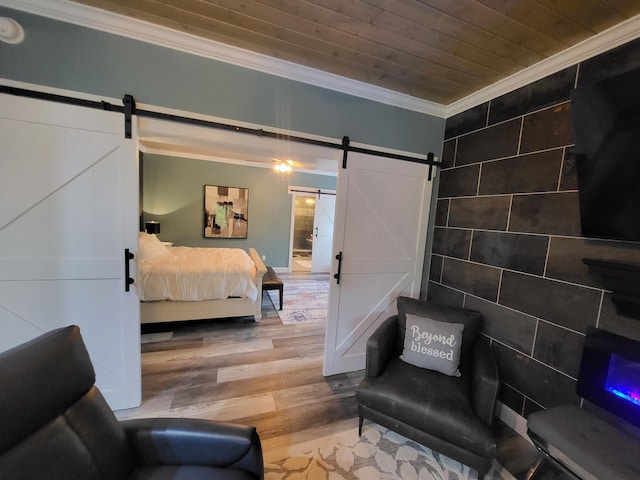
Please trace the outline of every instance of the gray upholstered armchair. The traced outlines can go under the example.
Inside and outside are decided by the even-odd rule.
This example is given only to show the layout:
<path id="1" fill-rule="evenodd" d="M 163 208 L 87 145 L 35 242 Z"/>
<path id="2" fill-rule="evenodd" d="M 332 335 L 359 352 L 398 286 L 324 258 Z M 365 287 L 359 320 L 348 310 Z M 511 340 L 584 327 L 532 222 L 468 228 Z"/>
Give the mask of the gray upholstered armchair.
<path id="1" fill-rule="evenodd" d="M 263 464 L 260 440 L 254 427 L 185 418 L 142 419 L 119 422 L 94 384 L 94 370 L 77 326 L 50 331 L 28 342 L 0 354 L 0 479 L 93 480 L 177 480 L 182 479 L 199 480 L 210 479 L 257 480 L 263 478 Z"/>
<path id="2" fill-rule="evenodd" d="M 497 449 L 491 427 L 499 383 L 496 365 L 489 343 L 479 337 L 482 319 L 480 312 L 460 308 L 440 305 L 403 297 L 398 297 L 398 314 L 384 321 L 368 340 L 366 355 L 366 375 L 356 393 L 361 431 L 365 418 L 399 433 L 476 470 L 481 478 L 490 468 Z M 435 365 L 415 366 L 422 360 L 409 358 L 405 347 L 413 348 L 412 339 L 405 345 L 406 324 L 410 321 L 409 335 L 415 334 L 417 341 L 414 350 L 429 353 L 427 361 L 436 360 Z M 445 329 L 441 331 L 426 331 L 414 326 L 412 322 L 420 322 L 424 318 L 435 320 L 432 324 Z M 451 355 L 449 346 L 460 344 L 461 339 L 459 367 L 447 361 Z M 456 335 L 456 325 L 464 325 L 460 337 L 454 341 L 452 335 Z"/>

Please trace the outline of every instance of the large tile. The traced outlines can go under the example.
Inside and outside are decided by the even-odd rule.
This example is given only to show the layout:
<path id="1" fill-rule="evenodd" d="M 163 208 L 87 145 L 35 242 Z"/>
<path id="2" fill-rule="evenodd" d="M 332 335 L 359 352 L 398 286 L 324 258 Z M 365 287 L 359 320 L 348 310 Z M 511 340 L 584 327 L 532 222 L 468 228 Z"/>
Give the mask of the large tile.
<path id="1" fill-rule="evenodd" d="M 484 163 L 482 167 L 479 191 L 479 195 L 486 195 L 512 193 L 539 192 L 557 191 L 558 187 L 559 177 L 564 149 L 557 149 L 549 151 L 525 155 L 502 160 Z"/>
<path id="2" fill-rule="evenodd" d="M 496 302 L 501 270 L 496 268 L 463 261 L 445 258 L 444 263 L 442 279 L 443 284 L 485 299 Z"/>
<path id="3" fill-rule="evenodd" d="M 428 285 L 427 296 L 427 300 L 436 303 L 447 305 L 462 307 L 464 304 L 465 294 L 459 291 L 441 284 L 430 281 Z"/>
<path id="4" fill-rule="evenodd" d="M 561 173 L 560 186 L 559 190 L 563 191 L 570 190 L 578 190 L 578 183 L 575 157 L 570 151 L 570 149 L 565 148 L 565 153 L 563 161 L 562 169 Z"/>
<path id="5" fill-rule="evenodd" d="M 446 256 L 468 259 L 471 239 L 471 231 L 465 229 L 447 228 L 435 227 L 433 235 L 433 244 L 432 249 L 434 253 Z"/>
<path id="6" fill-rule="evenodd" d="M 539 323 L 533 357 L 576 379 L 578 376 L 584 341 L 584 335 L 541 321 Z"/>
<path id="7" fill-rule="evenodd" d="M 449 168 L 455 166 L 455 154 L 457 142 L 455 138 L 444 142 L 443 147 L 442 160 L 443 164 L 443 168 Z"/>
<path id="8" fill-rule="evenodd" d="M 475 231 L 473 235 L 470 260 L 477 262 L 537 275 L 542 275 L 544 271 L 549 237 L 540 235 L 531 235 L 481 231 Z"/>
<path id="9" fill-rule="evenodd" d="M 530 84 L 491 100 L 489 116 L 489 124 L 499 123 L 505 120 L 526 114 L 539 109 L 569 100 L 576 80 L 577 66 L 572 66 Z"/>
<path id="10" fill-rule="evenodd" d="M 470 165 L 472 166 L 442 170 L 440 173 L 440 180 L 438 193 L 438 197 L 441 198 L 467 196 L 472 196 L 477 194 L 478 181 L 480 169 L 480 165 Z"/>
<path id="11" fill-rule="evenodd" d="M 550 242 L 548 262 L 546 272 L 547 277 L 554 278 L 583 285 L 592 286 L 596 288 L 604 288 L 601 278 L 594 274 L 589 273 L 587 265 L 582 260 L 586 258 L 640 264 L 640 243 L 624 242 L 578 238 L 552 237 Z"/>
<path id="12" fill-rule="evenodd" d="M 438 226 L 445 226 L 447 225 L 449 210 L 449 205 L 450 199 L 439 199 L 436 204 L 435 225 Z"/>
<path id="13" fill-rule="evenodd" d="M 458 142 L 456 156 L 455 165 L 460 166 L 495 159 L 512 156 L 518 154 L 518 145 L 520 137 L 521 119 L 515 119 L 462 136 L 458 138 Z"/>
<path id="14" fill-rule="evenodd" d="M 505 307 L 501 305 L 471 296 L 467 296 L 464 307 L 476 310 L 481 312 L 483 316 L 483 333 L 496 340 L 520 351 L 530 354 L 533 352 L 533 343 L 535 336 L 537 321 L 534 317 L 522 313 Z"/>
<path id="15" fill-rule="evenodd" d="M 440 282 L 441 281 L 443 261 L 443 257 L 439 255 L 431 255 L 431 258 L 429 274 L 429 280 L 436 282 Z"/>
<path id="16" fill-rule="evenodd" d="M 579 398 L 575 392 L 576 381 L 530 357 L 508 347 L 498 344 L 494 344 L 493 349 L 495 353 L 501 380 L 527 397 L 546 408 L 565 403 L 578 403 Z"/>
<path id="17" fill-rule="evenodd" d="M 580 72 L 578 78 L 577 87 L 588 85 L 601 80 L 630 71 L 633 69 L 640 68 L 640 39 L 635 39 L 623 45 L 592 58 L 583 61 L 580 65 Z"/>
<path id="18" fill-rule="evenodd" d="M 573 236 L 580 236 L 580 225 L 578 195 L 576 191 L 559 193 L 520 195 L 514 195 L 512 204 L 508 230 L 512 232 L 532 233 Z"/>
<path id="19" fill-rule="evenodd" d="M 594 326 L 597 320 L 601 296 L 599 291 L 588 288 L 516 272 L 504 271 L 500 290 L 499 303 L 514 309 L 559 325 L 584 333 L 588 326 Z"/>
<path id="20" fill-rule="evenodd" d="M 449 210 L 448 226 L 453 227 L 472 228 L 494 230 L 506 230 L 510 204 L 511 200 L 511 196 L 490 196 L 486 197 L 460 198 L 451 199 Z"/>
<path id="21" fill-rule="evenodd" d="M 450 117 L 446 119 L 445 139 L 450 139 L 458 136 L 467 133 L 480 129 L 486 126 L 488 109 L 489 109 L 489 101 L 482 104 Z"/>
<path id="22" fill-rule="evenodd" d="M 539 112 L 533 113 L 524 117 L 520 145 L 520 152 L 521 154 L 571 145 L 573 142 L 571 135 L 570 120 L 570 103 L 568 102 L 545 109 Z"/>
<path id="23" fill-rule="evenodd" d="M 525 398 L 523 394 L 510 386 L 508 384 L 502 383 L 500 387 L 499 393 L 498 400 L 521 416 L 523 411 L 524 406 Z"/>

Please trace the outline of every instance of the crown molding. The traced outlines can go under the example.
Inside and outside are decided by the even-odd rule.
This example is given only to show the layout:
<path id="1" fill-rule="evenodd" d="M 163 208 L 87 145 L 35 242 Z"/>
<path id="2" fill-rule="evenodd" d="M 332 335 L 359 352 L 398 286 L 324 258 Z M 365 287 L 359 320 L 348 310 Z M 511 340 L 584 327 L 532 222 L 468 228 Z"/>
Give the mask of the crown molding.
<path id="1" fill-rule="evenodd" d="M 428 101 L 329 73 L 195 36 L 117 14 L 64 0 L 1 0 L 4 6 L 65 22 L 114 34 L 223 62 L 385 104 L 442 118 L 447 118 L 517 89 L 630 41 L 640 37 L 640 15 L 633 17 L 551 57 L 448 105 Z"/>
<path id="2" fill-rule="evenodd" d="M 65 0 L 2 0 L 5 6 L 30 13 L 81 26 L 114 34 L 250 69 L 377 102 L 439 117 L 444 118 L 446 107 L 442 105 L 319 70 L 289 62 L 174 30 L 147 22 Z"/>
<path id="3" fill-rule="evenodd" d="M 640 14 L 627 20 L 592 37 L 562 51 L 542 61 L 449 105 L 445 109 L 445 118 L 450 117 L 536 81 L 612 49 L 623 44 L 640 37 Z"/>

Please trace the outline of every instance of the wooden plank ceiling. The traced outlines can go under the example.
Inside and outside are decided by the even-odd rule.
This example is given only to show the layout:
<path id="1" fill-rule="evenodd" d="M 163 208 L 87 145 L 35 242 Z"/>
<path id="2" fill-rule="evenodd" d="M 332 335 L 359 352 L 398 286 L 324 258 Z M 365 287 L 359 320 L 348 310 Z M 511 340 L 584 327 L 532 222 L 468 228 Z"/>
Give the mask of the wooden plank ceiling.
<path id="1" fill-rule="evenodd" d="M 605 30 L 640 13 L 640 1 L 633 0 L 218 0 L 75 0 L 81 3 L 280 59 L 285 60 L 444 105 L 448 105 Z"/>

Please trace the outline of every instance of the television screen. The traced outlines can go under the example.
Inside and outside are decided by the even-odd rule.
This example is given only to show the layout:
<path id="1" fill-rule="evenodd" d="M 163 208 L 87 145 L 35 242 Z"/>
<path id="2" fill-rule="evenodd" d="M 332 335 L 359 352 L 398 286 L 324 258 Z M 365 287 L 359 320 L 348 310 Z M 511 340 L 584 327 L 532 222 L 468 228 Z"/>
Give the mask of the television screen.
<path id="1" fill-rule="evenodd" d="M 640 94 L 637 89 L 640 84 L 640 69 L 573 90 L 572 99 L 572 127 L 575 145 L 574 150 L 578 181 L 582 235 L 586 237 L 633 241 L 640 241 Z"/>

